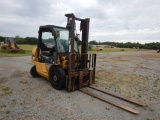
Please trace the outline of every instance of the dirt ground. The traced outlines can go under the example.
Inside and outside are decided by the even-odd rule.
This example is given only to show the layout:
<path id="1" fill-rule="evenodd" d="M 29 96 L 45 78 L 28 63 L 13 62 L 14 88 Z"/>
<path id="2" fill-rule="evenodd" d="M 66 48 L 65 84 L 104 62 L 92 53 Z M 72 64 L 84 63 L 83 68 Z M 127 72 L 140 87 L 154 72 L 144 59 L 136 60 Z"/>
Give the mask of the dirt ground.
<path id="1" fill-rule="evenodd" d="M 148 107 L 140 107 L 136 105 L 129 103 L 123 101 L 109 96 L 105 96 L 108 98 L 119 103 L 126 105 L 139 111 L 140 113 L 139 115 L 135 115 L 113 106 L 109 104 L 87 95 L 79 91 L 71 92 L 71 93 L 64 90 L 59 91 L 52 88 L 49 81 L 43 78 L 33 78 L 29 72 L 32 65 L 30 61 L 31 56 L 23 57 L 1 57 L 0 60 L 0 120 L 46 120 L 111 120 L 159 120 L 160 118 L 160 54 L 155 51 L 145 51 L 141 52 L 117 52 L 97 55 L 96 82 L 95 86 L 117 94 L 142 101 L 146 103 Z"/>

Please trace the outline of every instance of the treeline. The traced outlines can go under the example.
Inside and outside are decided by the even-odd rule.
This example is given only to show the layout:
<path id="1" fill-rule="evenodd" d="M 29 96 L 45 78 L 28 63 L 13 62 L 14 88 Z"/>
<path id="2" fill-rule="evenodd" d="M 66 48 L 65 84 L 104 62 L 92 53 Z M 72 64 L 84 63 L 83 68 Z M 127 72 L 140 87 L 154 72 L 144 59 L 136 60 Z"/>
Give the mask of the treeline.
<path id="1" fill-rule="evenodd" d="M 148 49 L 160 49 L 160 42 L 144 43 L 146 44 L 134 43 L 129 42 L 125 43 L 113 42 L 98 42 L 94 40 L 92 41 L 90 41 L 89 44 L 98 45 L 108 45 L 113 47 L 124 48 L 133 48 Z"/>
<path id="2" fill-rule="evenodd" d="M 4 40 L 6 39 L 2 36 L 0 36 L 0 42 L 6 41 Z"/>
<path id="3" fill-rule="evenodd" d="M 36 37 L 30 37 L 22 38 L 18 36 L 16 36 L 15 39 L 16 43 L 19 44 L 23 44 L 36 45 L 38 40 Z"/>
<path id="4" fill-rule="evenodd" d="M 135 43 L 127 42 L 127 43 L 111 42 L 98 42 L 95 40 L 91 41 L 90 40 L 89 44 L 98 45 L 108 45 L 113 47 L 126 48 L 134 48 L 132 47 L 143 49 L 160 49 L 160 42 L 144 43 L 146 44 Z M 28 37 L 24 38 L 17 36 L 15 36 L 15 40 L 17 44 L 25 44 L 36 45 L 38 40 L 36 37 Z M 1 36 L 0 37 L 0 42 L 5 41 L 5 37 Z M 78 41 L 78 44 L 81 45 L 81 41 Z"/>

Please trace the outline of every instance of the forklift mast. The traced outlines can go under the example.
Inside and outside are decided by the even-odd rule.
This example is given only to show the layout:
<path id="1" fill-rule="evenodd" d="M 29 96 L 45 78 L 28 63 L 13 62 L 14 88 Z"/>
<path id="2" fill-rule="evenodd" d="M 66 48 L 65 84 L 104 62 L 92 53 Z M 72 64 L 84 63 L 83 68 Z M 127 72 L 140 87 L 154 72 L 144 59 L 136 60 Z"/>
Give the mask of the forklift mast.
<path id="1" fill-rule="evenodd" d="M 85 82 L 87 86 L 88 86 L 94 83 L 95 79 L 95 72 L 96 58 L 96 54 L 88 54 L 88 47 L 89 29 L 89 23 L 90 19 L 88 18 L 83 19 L 75 17 L 76 16 L 72 13 L 70 14 L 65 14 L 65 15 L 67 18 L 67 25 L 66 27 L 69 31 L 69 55 L 68 73 L 68 77 L 66 83 L 66 87 L 68 91 L 73 91 L 76 89 L 80 89 L 84 86 Z M 80 21 L 80 29 L 82 32 L 82 38 L 81 53 L 75 53 L 74 50 L 74 43 L 76 38 L 77 40 L 77 36 L 75 34 L 75 20 Z M 78 82 L 78 86 L 75 86 L 75 82 L 77 78 Z M 74 66 L 77 65 L 77 68 Z"/>
<path id="2" fill-rule="evenodd" d="M 70 52 L 73 53 L 74 51 L 74 40 L 76 36 L 75 35 L 75 31 L 74 33 L 75 29 L 75 24 L 76 24 L 75 22 L 76 20 L 81 22 L 80 25 L 80 29 L 82 32 L 82 40 L 81 51 L 82 55 L 84 52 L 84 54 L 88 52 L 88 46 L 89 30 L 89 23 L 90 19 L 88 18 L 83 19 L 75 17 L 76 16 L 72 13 L 70 14 L 65 14 L 65 15 L 67 18 L 67 24 L 66 28 L 70 29 L 69 30 L 69 38 L 70 42 L 69 42 L 71 46 L 72 47 L 68 47 L 70 48 Z"/>
<path id="3" fill-rule="evenodd" d="M 74 54 L 74 42 L 77 36 L 75 36 L 76 22 L 76 20 L 81 22 L 80 25 L 80 29 L 82 32 L 82 41 L 81 50 L 82 58 L 84 62 L 83 62 L 81 67 L 83 68 L 83 69 L 87 67 L 86 64 L 87 66 L 87 57 L 84 55 L 88 53 L 88 46 L 89 30 L 89 23 L 90 19 L 88 18 L 83 19 L 75 17 L 76 16 L 72 13 L 69 14 L 65 14 L 65 15 L 67 18 L 67 24 L 66 28 L 69 29 L 69 52 L 73 54 Z M 71 62 L 70 60 L 71 66 L 71 68 L 74 69 L 74 66 L 75 64 L 73 59 L 75 59 L 71 57 Z"/>

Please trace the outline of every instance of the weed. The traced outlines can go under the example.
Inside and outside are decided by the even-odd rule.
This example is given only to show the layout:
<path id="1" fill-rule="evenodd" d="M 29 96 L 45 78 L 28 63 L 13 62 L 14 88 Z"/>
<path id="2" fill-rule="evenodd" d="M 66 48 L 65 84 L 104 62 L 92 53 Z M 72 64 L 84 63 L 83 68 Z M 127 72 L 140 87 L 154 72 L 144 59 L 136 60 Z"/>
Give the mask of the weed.
<path id="1" fill-rule="evenodd" d="M 101 83 L 101 86 L 104 87 L 105 87 L 105 83 Z"/>
<path id="2" fill-rule="evenodd" d="M 1 90 L 4 91 L 9 91 L 10 88 L 7 86 L 1 86 Z"/>
<path id="3" fill-rule="evenodd" d="M 23 80 L 19 82 L 23 84 L 28 84 L 28 81 L 24 80 Z"/>
<path id="4" fill-rule="evenodd" d="M 95 83 L 96 84 L 98 84 L 100 82 L 96 80 Z"/>
<path id="5" fill-rule="evenodd" d="M 4 93 L 0 95 L 0 96 L 11 95 L 13 93 L 10 91 L 5 91 Z"/>
<path id="6" fill-rule="evenodd" d="M 137 96 L 142 97 L 140 94 Z"/>
<path id="7" fill-rule="evenodd" d="M 8 93 L 8 95 L 12 94 L 12 91 L 5 92 L 6 96 Z"/>
<path id="8" fill-rule="evenodd" d="M 0 108 L 3 108 L 8 107 L 4 104 L 0 106 L 2 107 Z"/>
<path id="9" fill-rule="evenodd" d="M 48 89 L 48 91 L 51 91 L 51 89 Z"/>
<path id="10" fill-rule="evenodd" d="M 8 110 L 4 113 L 9 114 L 10 112 L 10 110 Z"/>
<path id="11" fill-rule="evenodd" d="M 151 120 L 153 119 L 147 118 L 145 119 L 147 120 Z"/>
<path id="12" fill-rule="evenodd" d="M 106 108 L 106 110 L 110 110 L 110 108 Z"/>
<path id="13" fill-rule="evenodd" d="M 95 76 L 96 80 L 97 79 L 101 78 L 99 76 Z"/>
<path id="14" fill-rule="evenodd" d="M 153 99 L 157 99 L 154 95 Z"/>
<path id="15" fill-rule="evenodd" d="M 151 107 L 150 110 L 152 113 L 154 111 Z"/>
<path id="16" fill-rule="evenodd" d="M 12 105 L 15 105 L 16 104 L 16 100 L 14 98 L 12 101 Z"/>
<path id="17" fill-rule="evenodd" d="M 143 107 L 144 110 L 147 110 L 147 107 Z"/>
<path id="18" fill-rule="evenodd" d="M 106 86 L 105 89 L 108 89 Z"/>

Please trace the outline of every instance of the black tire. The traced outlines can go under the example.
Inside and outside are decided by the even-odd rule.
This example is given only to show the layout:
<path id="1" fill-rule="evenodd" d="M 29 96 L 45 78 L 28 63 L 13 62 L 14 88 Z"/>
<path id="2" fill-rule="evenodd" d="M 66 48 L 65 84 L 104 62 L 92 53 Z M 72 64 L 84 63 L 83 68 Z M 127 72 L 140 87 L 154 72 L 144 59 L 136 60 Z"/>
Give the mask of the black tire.
<path id="1" fill-rule="evenodd" d="M 36 70 L 36 66 L 35 65 L 31 67 L 33 68 L 30 69 L 30 73 L 34 78 L 39 77 L 39 75 Z"/>
<path id="2" fill-rule="evenodd" d="M 54 68 L 51 70 L 50 77 L 51 84 L 53 88 L 59 90 L 65 87 L 66 81 L 66 75 L 64 70 L 60 67 L 55 67 L 57 68 Z"/>

